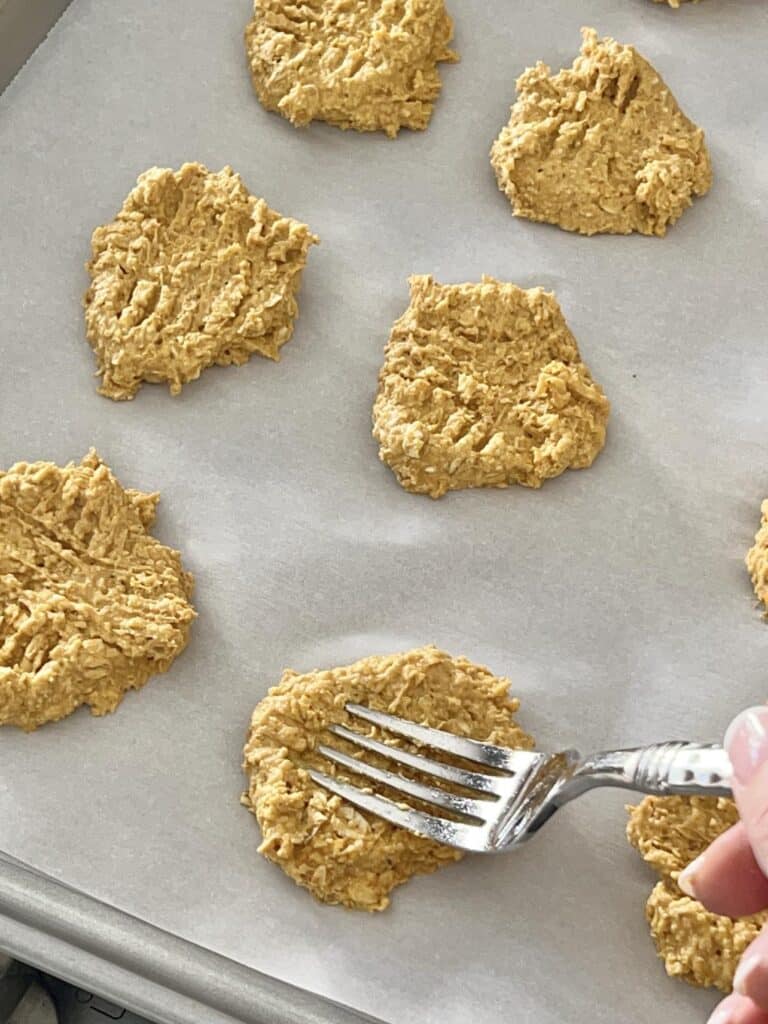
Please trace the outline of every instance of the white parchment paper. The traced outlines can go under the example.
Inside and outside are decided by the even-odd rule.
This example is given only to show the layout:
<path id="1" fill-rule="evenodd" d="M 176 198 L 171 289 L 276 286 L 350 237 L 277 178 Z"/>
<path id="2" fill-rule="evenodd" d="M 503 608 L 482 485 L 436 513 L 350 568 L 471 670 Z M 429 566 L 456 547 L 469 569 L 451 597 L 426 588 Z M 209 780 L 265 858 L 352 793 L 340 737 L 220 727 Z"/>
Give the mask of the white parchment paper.
<path id="1" fill-rule="evenodd" d="M 319 906 L 256 853 L 259 830 L 240 805 L 240 751 L 251 708 L 286 666 L 307 670 L 433 641 L 509 675 L 522 701 L 521 720 L 544 748 L 626 745 L 675 737 L 716 741 L 733 712 L 768 695 L 768 639 L 742 563 L 768 492 L 768 359 L 765 275 L 768 6 L 761 0 L 705 0 L 674 11 L 646 0 L 451 0 L 461 64 L 443 70 L 445 89 L 428 131 L 391 141 L 315 125 L 301 132 L 261 108 L 251 90 L 241 38 L 249 2 L 77 0 L 0 101 L 0 465 L 39 458 L 65 463 L 95 444 L 125 485 L 163 492 L 158 535 L 180 549 L 197 578 L 198 621 L 189 649 L 170 671 L 103 721 L 81 713 L 29 736 L 7 729 L 0 734 L 0 848 L 40 869 L 235 959 L 400 1024 L 546 1024 L 665 1020 L 697 1024 L 714 998 L 666 979 L 647 934 L 642 905 L 654 879 L 625 843 L 622 794 L 595 794 L 565 811 L 532 843 L 514 856 L 472 859 L 401 889 L 384 915 L 370 916 Z M 555 290 L 590 368 L 614 404 L 607 447 L 590 471 L 568 473 L 537 491 L 460 492 L 435 502 L 403 492 L 377 457 L 368 421 L 389 324 L 407 305 L 406 276 L 414 271 L 452 283 L 489 275 Z M 209 370 L 178 399 L 147 385 L 133 403 L 115 404 L 98 396 L 80 309 L 91 228 L 111 218 L 143 168 L 189 160 L 234 167 L 276 209 L 306 221 L 322 238 L 304 275 L 299 326 L 279 365 L 255 357 L 244 369 Z M 513 218 L 490 170 L 487 150 L 508 114 L 517 74 L 539 58 L 556 67 L 571 64 L 582 23 L 636 45 L 664 75 L 686 112 L 706 129 L 714 161 L 715 187 L 662 240 L 633 237 L 582 238 Z"/>

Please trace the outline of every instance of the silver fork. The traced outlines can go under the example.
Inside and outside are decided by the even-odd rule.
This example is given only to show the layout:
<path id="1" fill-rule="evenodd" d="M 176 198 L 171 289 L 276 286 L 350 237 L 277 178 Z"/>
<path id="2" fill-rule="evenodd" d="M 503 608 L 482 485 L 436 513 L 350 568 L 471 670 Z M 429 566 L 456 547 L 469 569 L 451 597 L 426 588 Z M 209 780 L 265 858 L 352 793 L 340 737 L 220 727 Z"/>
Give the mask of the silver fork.
<path id="1" fill-rule="evenodd" d="M 603 786 L 618 787 L 648 794 L 730 796 L 730 761 L 720 746 L 672 741 L 639 748 L 600 752 L 583 757 L 574 749 L 552 754 L 509 749 L 461 737 L 355 704 L 346 704 L 346 711 L 354 718 L 434 750 L 492 769 L 492 773 L 461 768 L 396 747 L 341 725 L 332 725 L 328 731 L 366 751 L 382 756 L 409 769 L 461 787 L 473 795 L 456 795 L 437 785 L 419 781 L 374 766 L 325 744 L 317 748 L 332 763 L 401 795 L 450 812 L 451 819 L 423 811 L 316 770 L 308 772 L 315 782 L 353 804 L 415 834 L 470 852 L 494 853 L 508 850 L 530 837 L 562 806 L 591 789 Z"/>

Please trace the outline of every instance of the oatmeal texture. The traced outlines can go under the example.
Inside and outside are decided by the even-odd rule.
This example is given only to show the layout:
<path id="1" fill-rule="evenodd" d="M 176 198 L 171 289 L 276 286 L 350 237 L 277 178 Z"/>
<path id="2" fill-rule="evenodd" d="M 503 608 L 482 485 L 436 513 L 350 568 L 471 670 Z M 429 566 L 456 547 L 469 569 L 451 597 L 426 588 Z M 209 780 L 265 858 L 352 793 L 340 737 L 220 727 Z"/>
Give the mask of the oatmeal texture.
<path id="1" fill-rule="evenodd" d="M 143 382 L 167 382 L 173 395 L 210 365 L 242 365 L 255 353 L 277 360 L 280 347 L 290 339 L 298 312 L 296 295 L 310 246 L 318 241 L 305 225 L 271 210 L 264 200 L 251 195 L 238 175 L 229 166 L 212 173 L 199 163 L 186 163 L 177 171 L 154 167 L 142 174 L 113 222 L 94 229 L 91 243 L 92 255 L 87 267 L 92 281 L 84 299 L 87 337 L 95 352 L 102 381 L 100 393 L 115 400 L 132 399 Z"/>
<path id="2" fill-rule="evenodd" d="M 746 562 L 758 601 L 763 603 L 768 614 L 768 499 L 766 499 L 761 506 L 762 518 L 761 525 L 755 537 L 755 543 L 748 553 Z"/>
<path id="3" fill-rule="evenodd" d="M 66 716 L 85 703 L 96 716 L 114 711 L 128 690 L 142 688 L 152 675 L 165 671 L 185 646 L 194 613 L 189 601 L 193 584 L 192 575 L 183 571 L 178 553 L 149 536 L 159 495 L 123 488 L 93 451 L 79 463 L 61 468 L 49 462 L 19 463 L 0 473 L 0 666 L 0 724 L 11 724 L 28 731 Z"/>
<path id="4" fill-rule="evenodd" d="M 705 194 L 711 186 L 712 172 L 703 132 L 683 114 L 673 96 L 655 69 L 631 47 L 607 38 L 599 39 L 594 29 L 584 29 L 582 48 L 572 67 L 551 75 L 550 68 L 541 62 L 525 71 L 517 81 L 518 96 L 508 121 L 493 145 L 491 159 L 500 189 L 509 197 L 515 215 L 589 235 L 602 232 L 625 234 L 633 232 L 662 236 L 692 203 L 693 196 Z"/>
<path id="5" fill-rule="evenodd" d="M 393 470 L 404 489 L 438 498 L 449 490 L 471 487 L 504 487 L 516 483 L 535 488 L 566 469 L 588 467 L 604 445 L 610 403 L 590 375 L 554 296 L 540 288 L 526 290 L 485 276 L 479 284 L 441 285 L 427 275 L 410 278 L 411 304 L 393 326 L 386 349 L 373 411 L 374 435 L 380 445 L 380 458 Z"/>
<path id="6" fill-rule="evenodd" d="M 454 30 L 442 0 L 307 0 L 301 3 L 282 0 L 254 0 L 253 18 L 245 32 L 247 54 L 254 88 L 265 109 L 278 112 L 298 127 L 319 119 L 346 130 L 381 131 L 394 138 L 402 127 L 418 130 L 426 128 L 441 87 L 438 63 L 459 59 L 448 46 Z"/>
<path id="7" fill-rule="evenodd" d="M 321 901 L 369 911 L 386 909 L 392 889 L 413 876 L 428 873 L 460 858 L 461 852 L 414 835 L 353 807 L 312 782 L 306 769 L 313 768 L 361 783 L 316 753 L 318 744 L 326 743 L 353 754 L 359 752 L 327 731 L 331 724 L 341 724 L 400 746 L 414 747 L 349 717 L 343 708 L 347 702 L 357 702 L 463 736 L 515 748 L 531 749 L 533 741 L 514 720 L 519 701 L 508 696 L 509 680 L 492 675 L 489 670 L 429 646 L 399 654 L 366 658 L 344 667 L 301 674 L 289 670 L 255 709 L 244 753 L 248 790 L 242 800 L 256 817 L 262 832 L 260 851 Z M 391 768 L 391 764 L 379 759 L 377 764 Z"/>
<path id="8" fill-rule="evenodd" d="M 715 987 L 726 993 L 731 990 L 735 971 L 742 954 L 768 919 L 767 912 L 736 920 L 711 913 L 700 903 L 684 894 L 677 886 L 678 874 L 718 836 L 739 819 L 735 805 L 730 799 L 705 797 L 646 797 L 638 806 L 629 808 L 630 814 L 627 831 L 629 841 L 661 878 L 651 893 L 646 905 L 646 916 L 659 954 L 669 975 L 703 987 Z"/>

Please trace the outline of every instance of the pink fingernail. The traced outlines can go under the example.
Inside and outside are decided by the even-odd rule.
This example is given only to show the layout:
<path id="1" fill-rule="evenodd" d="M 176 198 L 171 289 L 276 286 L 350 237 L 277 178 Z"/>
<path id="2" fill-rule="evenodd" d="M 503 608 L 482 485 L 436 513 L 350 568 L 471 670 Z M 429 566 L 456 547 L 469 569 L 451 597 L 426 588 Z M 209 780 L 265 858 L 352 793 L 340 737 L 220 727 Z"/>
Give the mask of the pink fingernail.
<path id="1" fill-rule="evenodd" d="M 724 745 L 730 759 L 735 780 L 743 785 L 748 785 L 759 769 L 768 759 L 768 707 L 758 706 L 742 712 L 733 720 L 725 735 Z"/>
<path id="2" fill-rule="evenodd" d="M 765 972 L 766 966 L 762 958 L 756 955 L 749 957 L 744 957 L 740 962 L 735 973 L 733 983 L 733 990 L 740 995 L 745 996 L 749 996 L 750 983 L 757 973 Z"/>
<path id="3" fill-rule="evenodd" d="M 683 893 L 692 898 L 696 898 L 695 885 L 695 878 L 696 874 L 699 869 L 702 858 L 701 854 L 687 865 L 679 875 L 677 881 L 679 887 Z"/>
<path id="4" fill-rule="evenodd" d="M 733 1017 L 730 1011 L 726 1007 L 718 1006 L 709 1018 L 707 1024 L 733 1024 Z"/>
<path id="5" fill-rule="evenodd" d="M 730 1011 L 726 1007 L 718 1006 L 709 1018 L 707 1024 L 733 1024 L 733 1017 Z"/>

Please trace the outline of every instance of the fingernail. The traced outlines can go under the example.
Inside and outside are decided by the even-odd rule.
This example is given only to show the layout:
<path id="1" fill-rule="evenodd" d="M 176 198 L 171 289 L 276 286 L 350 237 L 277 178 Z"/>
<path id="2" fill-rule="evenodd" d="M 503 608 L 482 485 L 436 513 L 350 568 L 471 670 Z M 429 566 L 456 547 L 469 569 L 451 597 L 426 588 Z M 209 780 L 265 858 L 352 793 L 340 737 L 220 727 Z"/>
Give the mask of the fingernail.
<path id="1" fill-rule="evenodd" d="M 758 706 L 742 712 L 733 720 L 726 733 L 724 740 L 724 746 L 729 756 L 736 781 L 743 785 L 748 785 L 759 769 L 768 759 L 768 707 Z"/>
<path id="2" fill-rule="evenodd" d="M 687 865 L 679 875 L 677 881 L 678 886 L 684 894 L 692 898 L 696 898 L 696 893 L 695 889 L 696 881 L 696 874 L 701 865 L 702 855 L 700 855 Z"/>
<path id="3" fill-rule="evenodd" d="M 745 996 L 749 996 L 749 991 L 753 980 L 757 974 L 765 971 L 765 964 L 762 958 L 758 956 L 744 957 L 740 962 L 735 973 L 733 983 L 733 990 L 740 995 Z"/>
<path id="4" fill-rule="evenodd" d="M 733 1017 L 730 1011 L 726 1007 L 718 1006 L 709 1018 L 707 1024 L 733 1024 Z"/>

